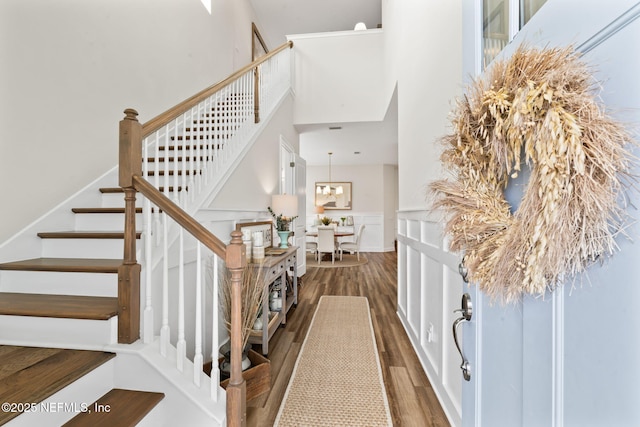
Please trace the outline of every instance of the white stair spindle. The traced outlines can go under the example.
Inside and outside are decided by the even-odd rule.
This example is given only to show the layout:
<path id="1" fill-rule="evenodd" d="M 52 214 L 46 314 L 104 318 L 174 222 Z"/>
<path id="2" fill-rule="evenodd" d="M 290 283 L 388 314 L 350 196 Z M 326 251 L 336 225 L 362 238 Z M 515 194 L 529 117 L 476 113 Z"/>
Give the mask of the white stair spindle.
<path id="1" fill-rule="evenodd" d="M 182 187 L 182 191 L 178 192 L 178 188 L 180 188 L 179 175 L 179 163 L 177 160 L 180 150 L 180 145 L 178 127 L 178 123 L 177 119 L 173 121 L 173 136 L 174 140 L 173 165 L 174 165 L 173 170 L 174 194 L 174 202 L 180 206 L 180 195 L 186 191 L 186 187 Z"/>
<path id="2" fill-rule="evenodd" d="M 177 162 L 178 156 L 177 152 L 174 160 L 176 163 L 176 170 L 175 172 L 177 180 L 182 184 L 182 188 L 188 188 L 189 192 L 181 192 L 181 196 L 178 203 L 183 209 L 186 209 L 188 199 L 188 195 L 193 189 L 188 184 L 188 176 L 187 167 L 188 163 L 186 160 L 189 154 L 188 144 L 190 147 L 193 143 L 193 138 L 189 135 L 183 135 L 181 143 L 181 152 L 182 162 Z M 185 134 L 185 129 L 183 125 L 186 119 L 186 113 L 180 116 L 179 122 L 176 125 L 176 129 L 181 129 L 181 133 Z"/>
<path id="3" fill-rule="evenodd" d="M 196 244 L 196 291 L 195 312 L 195 339 L 194 358 L 193 362 L 194 366 L 194 384 L 198 387 L 200 387 L 203 373 L 202 369 L 203 365 L 202 340 L 202 310 L 203 306 L 202 293 L 202 263 L 201 244 L 198 240 Z"/>
<path id="4" fill-rule="evenodd" d="M 145 275 L 143 284 L 145 291 L 145 299 L 143 315 L 143 327 L 142 331 L 144 343 L 148 344 L 153 341 L 153 317 L 151 281 L 152 249 L 152 244 L 153 234 L 152 232 L 153 224 L 151 212 L 151 202 L 145 197 L 143 201 L 144 227 L 144 243 L 145 249 L 144 253 L 145 259 L 144 269 Z M 151 142 L 146 138 L 143 142 L 143 177 L 148 180 L 149 178 L 149 160 L 151 148 Z"/>
<path id="5" fill-rule="evenodd" d="M 202 178 L 203 169 L 202 160 L 202 156 L 204 151 L 204 147 L 207 141 L 206 128 L 197 126 L 197 135 L 201 136 L 201 143 L 198 144 L 195 151 L 195 159 L 192 159 L 192 168 L 196 171 L 196 190 L 194 193 L 194 198 L 196 193 L 201 193 L 203 186 Z M 194 107 L 192 110 L 192 119 L 199 117 L 199 107 Z"/>
<path id="6" fill-rule="evenodd" d="M 144 324 L 143 335 L 143 341 L 147 344 L 153 342 L 154 326 L 153 316 L 152 287 L 152 275 L 153 255 L 152 250 L 153 246 L 152 241 L 153 237 L 152 234 L 153 224 L 151 212 L 151 202 L 146 198 L 144 198 L 143 210 L 145 219 L 144 221 L 145 233 L 144 239 L 145 251 L 145 264 L 144 268 L 145 274 L 144 284 L 145 288 L 145 307 L 143 317 Z"/>
<path id="7" fill-rule="evenodd" d="M 212 350 L 211 354 L 212 362 L 212 367 L 210 376 L 211 380 L 211 399 L 218 402 L 218 393 L 220 381 L 220 375 L 218 363 L 219 345 L 218 333 L 219 327 L 219 300 L 218 302 L 219 283 L 218 256 L 214 254 L 211 258 L 212 262 L 213 274 L 212 292 L 213 296 L 212 307 Z"/>
<path id="8" fill-rule="evenodd" d="M 162 356 L 166 357 L 170 339 L 169 316 L 169 294 L 168 290 L 169 286 L 168 247 L 167 237 L 168 229 L 168 223 L 167 225 L 168 218 L 165 212 L 162 213 L 163 237 L 162 239 L 163 243 L 163 254 L 162 273 L 163 277 L 162 288 L 162 323 L 160 339 L 160 348 Z"/>
<path id="9" fill-rule="evenodd" d="M 183 158 L 184 165 L 184 169 L 188 171 L 188 175 L 183 178 L 189 182 L 189 187 L 194 190 L 189 192 L 189 204 L 193 202 L 196 192 L 200 190 L 195 184 L 195 173 L 194 161 L 195 153 L 201 142 L 200 137 L 199 128 L 191 126 L 191 142 L 187 159 L 187 152 Z M 188 115 L 190 123 L 192 120 L 194 108 L 191 108 L 188 113 L 185 113 L 185 119 Z"/>
<path id="10" fill-rule="evenodd" d="M 206 124 L 201 124 L 205 130 L 205 141 L 203 155 L 201 160 L 202 164 L 203 183 L 203 187 L 207 186 L 209 182 L 210 162 L 211 138 L 211 126 Z M 203 113 L 210 104 L 212 97 L 209 97 L 201 104 L 198 113 L 198 121 L 199 123 L 204 115 Z"/>
<path id="11" fill-rule="evenodd" d="M 184 229 L 180 226 L 179 235 L 179 261 L 178 265 L 179 269 L 178 276 L 178 328 L 177 355 L 176 366 L 179 371 L 183 373 L 184 367 L 184 361 L 186 357 L 185 323 L 185 303 L 184 262 Z"/>

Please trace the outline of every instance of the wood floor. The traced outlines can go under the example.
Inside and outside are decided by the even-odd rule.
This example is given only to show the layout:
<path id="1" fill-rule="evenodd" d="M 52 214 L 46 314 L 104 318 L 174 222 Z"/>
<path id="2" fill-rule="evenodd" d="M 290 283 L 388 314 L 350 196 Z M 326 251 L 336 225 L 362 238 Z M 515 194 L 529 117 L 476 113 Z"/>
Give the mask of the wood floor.
<path id="1" fill-rule="evenodd" d="M 397 258 L 394 252 L 380 253 L 366 253 L 369 262 L 362 266 L 346 268 L 308 268 L 303 278 L 299 294 L 298 306 L 289 312 L 286 326 L 279 328 L 270 341 L 268 356 L 271 362 L 272 389 L 247 403 L 247 426 L 272 426 L 276 416 L 293 368 L 319 299 L 323 295 L 354 295 L 367 297 L 372 311 L 372 317 L 385 385 L 394 426 L 450 426 L 444 414 L 396 313 L 397 289 Z M 255 350 L 260 351 L 260 346 L 254 346 Z"/>

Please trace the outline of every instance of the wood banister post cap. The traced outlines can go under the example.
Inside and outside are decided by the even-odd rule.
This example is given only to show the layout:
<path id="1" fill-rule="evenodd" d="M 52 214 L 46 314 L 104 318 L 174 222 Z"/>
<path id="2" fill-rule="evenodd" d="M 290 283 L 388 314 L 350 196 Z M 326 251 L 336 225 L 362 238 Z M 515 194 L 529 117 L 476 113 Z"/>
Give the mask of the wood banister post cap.
<path id="1" fill-rule="evenodd" d="M 128 108 L 124 110 L 125 117 L 124 120 L 130 120 L 137 121 L 138 112 L 134 109 L 130 108 Z"/>
<path id="2" fill-rule="evenodd" d="M 243 240 L 242 241 L 242 236 L 243 236 L 242 232 L 238 230 L 235 230 L 231 232 L 231 236 L 232 238 L 230 243 L 233 244 L 241 244 Z"/>
<path id="3" fill-rule="evenodd" d="M 242 240 L 242 234 L 239 230 L 235 230 L 231 232 L 231 240 L 230 244 L 226 247 L 226 257 L 225 261 L 228 268 L 233 269 L 243 268 L 246 264 L 246 248 Z"/>

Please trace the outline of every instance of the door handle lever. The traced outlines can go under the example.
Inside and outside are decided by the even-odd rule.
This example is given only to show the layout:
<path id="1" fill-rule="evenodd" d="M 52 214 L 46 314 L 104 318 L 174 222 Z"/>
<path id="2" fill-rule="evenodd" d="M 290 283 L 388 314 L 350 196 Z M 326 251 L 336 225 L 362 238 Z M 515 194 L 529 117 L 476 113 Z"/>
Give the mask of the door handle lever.
<path id="1" fill-rule="evenodd" d="M 463 352 L 458 339 L 457 328 L 459 324 L 470 321 L 472 317 L 472 306 L 470 296 L 467 292 L 462 297 L 462 308 L 454 310 L 454 312 L 461 312 L 462 316 L 458 318 L 453 322 L 452 329 L 455 344 L 462 360 L 460 367 L 463 373 L 463 377 L 466 381 L 470 381 L 471 377 L 471 367 Z"/>

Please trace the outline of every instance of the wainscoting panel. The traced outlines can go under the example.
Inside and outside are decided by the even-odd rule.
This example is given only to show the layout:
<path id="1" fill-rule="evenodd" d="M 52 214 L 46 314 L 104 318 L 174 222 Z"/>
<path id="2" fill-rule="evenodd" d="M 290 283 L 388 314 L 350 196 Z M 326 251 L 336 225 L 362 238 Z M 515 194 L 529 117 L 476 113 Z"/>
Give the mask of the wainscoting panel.
<path id="1" fill-rule="evenodd" d="M 412 330 L 412 334 L 416 336 L 420 336 L 420 331 L 422 311 L 421 296 L 422 290 L 422 286 L 409 286 L 407 290 L 407 303 L 408 307 L 407 314 L 407 319 Z M 408 283 L 421 283 L 421 270 L 420 253 L 413 248 L 409 247 L 407 251 L 407 273 Z"/>
<path id="2" fill-rule="evenodd" d="M 446 248 L 447 242 L 443 241 L 442 226 L 436 218 L 423 211 L 404 211 L 398 213 L 398 314 L 427 375 L 451 424 L 455 426 L 461 425 L 461 386 L 463 379 L 459 368 L 460 358 L 454 343 L 451 328 L 457 314 L 452 311 L 460 307 L 463 283 L 457 271 L 460 258 L 457 254 L 450 253 Z"/>
<path id="3" fill-rule="evenodd" d="M 443 334 L 441 333 L 442 329 L 442 288 L 432 284 L 442 283 L 442 267 L 436 260 L 423 253 L 421 256 L 423 274 L 421 288 L 423 291 L 423 295 L 421 315 L 422 320 L 420 334 L 420 343 L 432 366 L 436 374 L 440 375 L 442 360 L 441 345 Z"/>
<path id="4" fill-rule="evenodd" d="M 407 271 L 406 267 L 407 261 L 406 262 L 407 256 L 406 255 L 407 249 L 406 245 L 398 245 L 398 281 L 397 289 L 398 307 L 397 307 L 400 317 L 406 319 L 407 313 Z M 404 268 L 400 268 L 401 264 Z M 406 230 L 406 226 L 404 229 Z"/>

